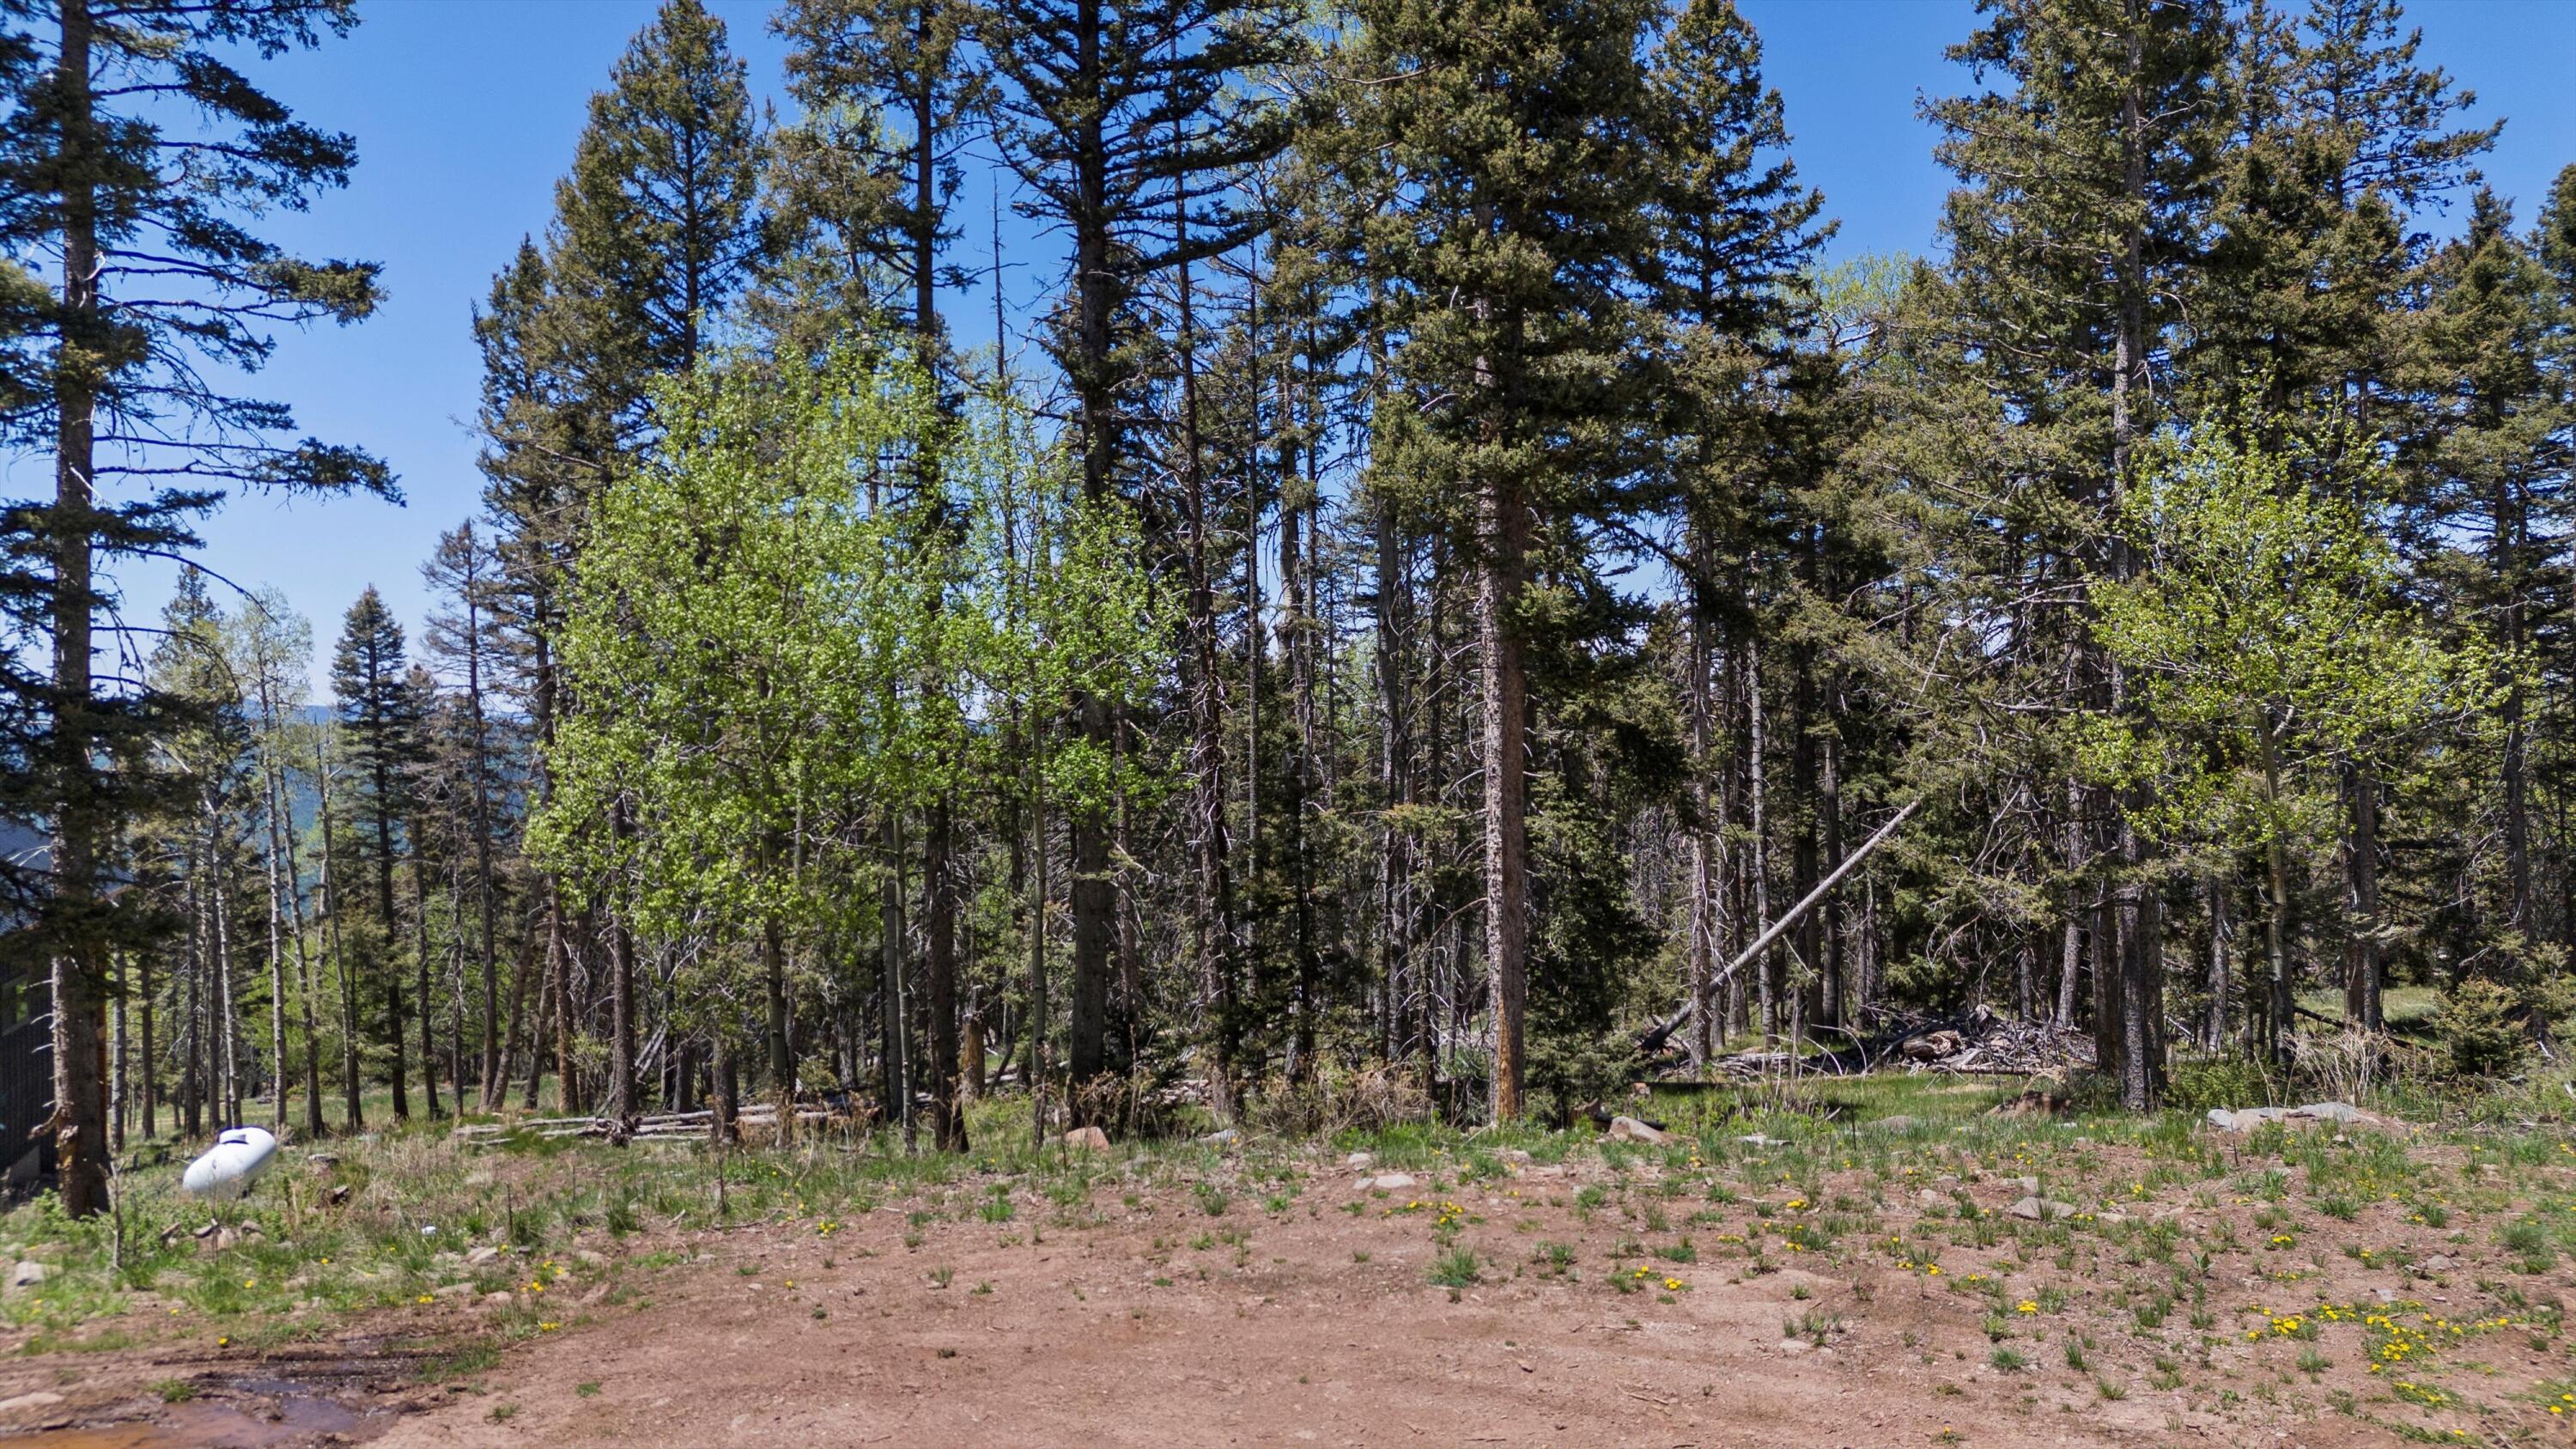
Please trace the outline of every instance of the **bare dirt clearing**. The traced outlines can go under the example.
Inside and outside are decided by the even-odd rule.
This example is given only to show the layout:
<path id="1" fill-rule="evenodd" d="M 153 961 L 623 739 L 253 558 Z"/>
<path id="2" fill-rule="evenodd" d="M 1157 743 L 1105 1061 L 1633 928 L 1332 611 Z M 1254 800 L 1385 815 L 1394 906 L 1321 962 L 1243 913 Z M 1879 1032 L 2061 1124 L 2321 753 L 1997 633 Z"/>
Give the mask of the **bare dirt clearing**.
<path id="1" fill-rule="evenodd" d="M 2114 1142 L 2087 1125 L 1986 1118 L 1742 1142 L 1745 1123 L 1657 1146 L 1530 1138 L 1538 1156 L 1447 1134 L 1387 1143 L 1366 1168 L 1311 1147 L 1165 1148 L 980 1172 L 969 1165 L 842 1196 L 752 1156 L 742 1166 L 777 1183 L 752 1223 L 583 1237 L 584 1247 L 504 1255 L 508 1291 L 437 1289 L 281 1357 L 149 1344 L 17 1358 L 0 1375 L 0 1424 L 58 1446 L 377 1444 L 1590 1443 L 1610 1444 L 2569 1443 L 2570 1366 L 2560 1329 L 2569 1152 L 2557 1139 L 2489 1148 L 2421 1144 L 2365 1130 L 2219 1134 L 2177 1119 Z M 186 1403 L 154 1398 L 174 1378 L 199 1386 Z"/>

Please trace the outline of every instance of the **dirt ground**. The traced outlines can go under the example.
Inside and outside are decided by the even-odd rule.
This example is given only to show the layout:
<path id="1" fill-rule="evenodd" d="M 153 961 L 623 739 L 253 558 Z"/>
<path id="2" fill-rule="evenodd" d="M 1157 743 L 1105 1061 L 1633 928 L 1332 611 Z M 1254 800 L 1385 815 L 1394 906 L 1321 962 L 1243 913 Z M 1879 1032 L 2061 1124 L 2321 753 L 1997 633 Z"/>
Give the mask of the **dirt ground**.
<path id="1" fill-rule="evenodd" d="M 1733 1236 L 1704 1224 L 1694 1263 L 1647 1256 L 1634 1205 L 1666 1168 L 1520 1163 L 1499 1179 L 1371 1190 L 1337 1160 L 1318 1161 L 1293 1197 L 1212 1199 L 1206 1185 L 1106 1181 L 1073 1227 L 1032 1184 L 952 1184 L 944 1214 L 893 1201 L 844 1224 L 799 1218 L 661 1241 L 679 1264 L 615 1278 L 574 1265 L 552 1286 L 547 1327 L 472 1371 L 442 1372 L 419 1342 L 469 1331 L 482 1307 L 443 1302 L 375 1316 L 339 1341 L 255 1361 L 132 1350 L 13 1359 L 0 1368 L 0 1428 L 54 1449 L 205 1449 L 352 1442 L 382 1446 L 848 1444 L 1547 1444 L 1698 1445 L 2374 1444 L 2402 1442 L 2395 1409 L 2346 1324 L 2305 1343 L 2333 1351 L 2328 1367 L 2298 1367 L 2265 1302 L 2398 1302 L 2498 1328 L 2447 1354 L 2482 1386 L 2447 1417 L 2402 1421 L 2402 1440 L 2520 1444 L 2576 1442 L 2531 1391 L 2570 1371 L 2564 1339 L 2500 1326 L 2474 1245 L 2452 1245 L 2440 1277 L 2343 1253 L 2332 1236 L 2379 1244 L 2411 1233 L 2395 1200 L 2301 1227 L 2320 1272 L 2290 1291 L 2268 1278 L 2254 1228 L 2240 1258 L 2213 1262 L 2210 1331 L 2145 1332 L 2118 1303 L 2119 1255 L 2042 1320 L 2032 1287 L 1953 1255 L 1946 1275 L 1868 1251 L 1749 1259 L 1720 1248 Z M 1897 1222 L 1960 1194 L 2002 1223 L 2025 1183 L 1972 1173 L 1969 1180 L 1876 1185 Z M 2193 1232 L 2213 1216 L 2251 1216 L 2245 1202 L 2172 1193 L 2133 1206 Z M 1478 1255 L 1474 1281 L 1439 1287 L 1434 1270 L 1463 1248 Z M 2066 1274 L 2027 1259 L 1993 1269 L 2067 1284 Z M 2028 1363 L 1994 1362 L 1998 1315 Z M 2326 1408 L 2336 1392 L 2377 1396 L 2367 1414 Z M 160 1403 L 153 1384 L 198 1384 L 188 1402 Z M 2521 1291 L 2564 1293 L 2564 1267 Z M 2141 1164 L 2123 1147 L 2107 1163 L 2113 1179 Z M 1857 1172 L 1826 1180 L 1828 1191 L 1864 1188 Z M 2093 1344 L 2080 1369 L 2062 1343 Z"/>

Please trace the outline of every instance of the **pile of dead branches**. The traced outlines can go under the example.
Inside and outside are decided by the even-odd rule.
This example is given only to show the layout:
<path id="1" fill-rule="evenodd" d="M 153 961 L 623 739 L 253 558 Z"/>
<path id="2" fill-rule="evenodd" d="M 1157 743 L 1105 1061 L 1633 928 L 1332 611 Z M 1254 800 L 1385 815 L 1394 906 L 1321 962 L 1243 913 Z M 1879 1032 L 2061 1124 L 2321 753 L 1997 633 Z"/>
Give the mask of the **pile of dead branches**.
<path id="1" fill-rule="evenodd" d="M 1704 1070 L 1708 1077 L 1752 1081 L 1788 1075 L 1855 1075 L 1876 1070 L 2027 1075 L 2064 1072 L 2093 1065 L 2093 1046 L 2089 1033 L 2047 1022 L 2005 1017 L 1983 1006 L 1952 1016 L 1910 1015 L 1890 1020 L 1877 1031 L 1842 1048 L 1811 1054 L 1771 1051 L 1737 1053 L 1710 1059 Z"/>

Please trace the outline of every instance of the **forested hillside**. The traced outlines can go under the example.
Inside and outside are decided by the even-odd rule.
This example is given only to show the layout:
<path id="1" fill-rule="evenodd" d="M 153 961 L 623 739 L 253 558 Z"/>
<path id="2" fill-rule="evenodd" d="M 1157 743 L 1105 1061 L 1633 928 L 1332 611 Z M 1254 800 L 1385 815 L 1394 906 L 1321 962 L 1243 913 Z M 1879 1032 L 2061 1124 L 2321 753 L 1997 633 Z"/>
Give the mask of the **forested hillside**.
<path id="1" fill-rule="evenodd" d="M 1154 0 L 789 0 L 788 106 L 771 111 L 699 0 L 667 0 L 599 85 L 545 227 L 494 267 L 479 305 L 483 503 L 420 562 L 441 609 L 413 638 L 373 591 L 324 622 L 194 571 L 154 628 L 115 612 L 91 570 L 195 549 L 190 522 L 229 488 L 391 491 L 390 470 L 208 380 L 264 354 L 279 322 L 365 316 L 373 268 L 292 258 L 259 239 L 260 213 L 335 185 L 355 153 L 257 91 L 258 53 L 316 43 L 355 18 L 346 0 L 15 6 L 0 51 L 5 417 L 61 482 L 8 515 L 5 808 L 50 832 L 47 859 L 10 872 L 50 970 L 66 1208 L 105 1206 L 99 1142 L 272 1119 L 314 1137 L 367 1120 L 541 1106 L 631 1132 L 639 1115 L 830 1097 L 938 1148 L 965 1148 L 968 1099 L 1024 1092 L 1030 1130 L 1331 1121 L 1355 1097 L 1467 1121 L 1570 1118 L 1641 1078 L 1767 1051 L 1770 1069 L 1978 1007 L 2083 1033 L 2103 1096 L 2133 1110 L 2294 1094 L 2326 1064 L 2473 1087 L 2554 1048 L 2576 935 L 2568 486 L 2576 461 L 2576 164 L 2547 196 L 2495 195 L 2462 78 L 2429 68 L 2394 0 L 1991 0 L 1925 110 L 1955 184 L 1930 253 L 1825 265 L 1835 201 L 1807 187 L 1754 31 L 1726 0 Z M 960 239 L 1000 231 L 966 180 L 1005 167 L 1055 274 L 1037 326 L 1012 326 Z"/>

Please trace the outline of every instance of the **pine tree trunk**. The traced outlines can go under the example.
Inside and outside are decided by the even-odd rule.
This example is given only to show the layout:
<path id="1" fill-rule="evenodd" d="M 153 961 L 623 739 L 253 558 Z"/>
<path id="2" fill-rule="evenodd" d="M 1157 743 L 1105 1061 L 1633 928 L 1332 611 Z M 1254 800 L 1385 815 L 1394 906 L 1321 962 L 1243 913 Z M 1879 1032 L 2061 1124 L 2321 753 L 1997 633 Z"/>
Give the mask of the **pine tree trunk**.
<path id="1" fill-rule="evenodd" d="M 318 732 L 315 738 L 316 773 L 318 797 L 317 812 L 323 835 L 323 851 L 318 880 L 322 914 L 326 925 L 326 944 L 339 980 L 342 1012 L 344 1130 L 354 1132 L 364 1129 L 357 996 L 332 873 L 337 852 L 333 834 L 329 768 L 322 738 Z"/>
<path id="2" fill-rule="evenodd" d="M 2345 862 L 2349 913 L 2349 949 L 2344 1011 L 2348 1021 L 2372 1032 L 2385 1028 L 2381 995 L 2383 971 L 2377 860 L 2378 850 L 2379 785 L 2375 771 L 2365 764 L 2348 769 L 2346 788 L 2348 804 Z"/>
<path id="3" fill-rule="evenodd" d="M 64 0 L 56 65 L 62 176 L 62 313 L 54 373 L 56 488 L 52 512 L 52 728 L 44 742 L 55 803 L 48 846 L 52 904 L 65 924 L 52 943 L 50 982 L 53 1130 L 62 1211 L 76 1219 L 109 1209 L 105 1112 L 103 945 L 92 919 L 109 824 L 99 806 L 92 678 L 95 404 L 94 361 L 103 351 L 96 205 L 93 182 L 92 19 L 86 0 Z"/>
<path id="4" fill-rule="evenodd" d="M 411 863 L 414 930 L 415 980 L 425 1111 L 433 1121 L 444 1115 L 440 1103 L 435 1035 L 435 1014 L 431 1007 L 430 943 L 426 891 L 422 873 L 427 865 L 417 843 L 423 836 L 416 825 L 412 832 L 415 843 Z"/>
<path id="5" fill-rule="evenodd" d="M 1491 1114 L 1496 1123 L 1517 1121 L 1523 1115 L 1524 1019 L 1526 996 L 1526 777 L 1524 644 L 1515 617 L 1520 598 L 1528 525 L 1526 506 L 1503 475 L 1482 478 L 1478 487 L 1477 631 L 1482 675 L 1481 726 L 1484 773 L 1483 811 L 1486 957 L 1493 995 L 1494 1031 Z"/>

